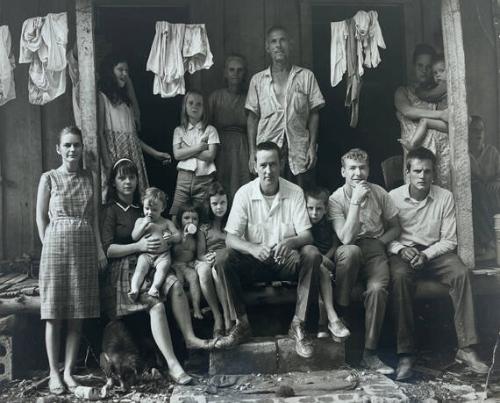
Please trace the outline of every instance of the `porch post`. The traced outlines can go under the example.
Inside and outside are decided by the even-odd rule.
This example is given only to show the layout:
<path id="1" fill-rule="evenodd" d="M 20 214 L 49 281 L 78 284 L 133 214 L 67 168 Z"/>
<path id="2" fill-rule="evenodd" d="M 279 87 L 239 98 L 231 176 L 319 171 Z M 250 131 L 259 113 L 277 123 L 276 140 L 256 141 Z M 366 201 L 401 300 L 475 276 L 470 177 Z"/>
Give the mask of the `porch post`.
<path id="1" fill-rule="evenodd" d="M 100 196 L 100 170 L 98 154 L 97 121 L 96 87 L 95 76 L 95 59 L 94 26 L 93 4 L 92 0 L 76 0 L 76 31 L 78 54 L 78 64 L 80 85 L 79 96 L 79 102 L 81 113 L 81 128 L 84 140 L 84 161 L 86 169 L 91 170 L 95 175 L 96 182 L 94 188 Z"/>
<path id="2" fill-rule="evenodd" d="M 442 0 L 442 22 L 445 57 L 447 64 L 447 91 L 449 110 L 449 134 L 451 154 L 452 193 L 454 194 L 457 224 L 458 253 L 463 262 L 470 268 L 474 267 L 474 247 L 472 213 L 471 185 L 469 151 L 468 144 L 468 115 L 466 93 L 465 68 L 465 60 L 463 44 L 460 4 L 459 0 Z"/>

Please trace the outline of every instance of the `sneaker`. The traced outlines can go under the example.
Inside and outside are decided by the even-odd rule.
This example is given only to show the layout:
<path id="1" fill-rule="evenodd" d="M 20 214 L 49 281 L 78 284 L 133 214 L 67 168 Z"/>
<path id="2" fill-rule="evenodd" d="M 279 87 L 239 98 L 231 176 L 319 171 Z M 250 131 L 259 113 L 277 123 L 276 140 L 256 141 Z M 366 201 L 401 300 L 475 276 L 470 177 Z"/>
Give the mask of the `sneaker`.
<path id="1" fill-rule="evenodd" d="M 466 351 L 463 349 L 459 349 L 456 354 L 455 361 L 461 364 L 466 365 L 469 369 L 478 374 L 487 374 L 489 370 L 488 366 L 480 360 L 475 351 L 472 350 Z"/>
<path id="2" fill-rule="evenodd" d="M 332 337 L 335 341 L 340 342 L 350 336 L 350 332 L 344 324 L 341 319 L 338 319 L 328 324 L 328 330 L 332 333 Z"/>
<path id="3" fill-rule="evenodd" d="M 388 366 L 381 361 L 376 354 L 370 355 L 366 355 L 364 354 L 362 359 L 360 365 L 365 368 L 379 373 L 385 375 L 390 375 L 394 373 L 394 369 Z"/>
<path id="4" fill-rule="evenodd" d="M 295 347 L 296 353 L 300 356 L 304 358 L 308 358 L 312 357 L 313 353 L 313 347 L 311 341 L 307 340 L 306 333 L 303 327 L 303 323 L 298 321 L 292 321 L 289 331 L 289 336 L 295 340 Z"/>
<path id="5" fill-rule="evenodd" d="M 319 324 L 318 327 L 317 338 L 321 339 L 322 338 L 326 338 L 330 337 L 330 332 L 329 334 L 328 326 L 325 324 Z"/>

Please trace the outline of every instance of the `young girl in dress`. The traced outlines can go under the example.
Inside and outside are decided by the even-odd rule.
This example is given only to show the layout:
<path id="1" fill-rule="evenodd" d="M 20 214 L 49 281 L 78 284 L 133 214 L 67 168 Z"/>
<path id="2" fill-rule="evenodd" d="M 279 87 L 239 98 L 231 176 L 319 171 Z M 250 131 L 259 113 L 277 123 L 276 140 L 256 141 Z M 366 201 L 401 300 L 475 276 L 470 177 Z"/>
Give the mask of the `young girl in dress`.
<path id="1" fill-rule="evenodd" d="M 214 127 L 207 124 L 208 118 L 204 103 L 203 97 L 199 92 L 190 91 L 184 97 L 181 113 L 181 125 L 175 129 L 173 139 L 173 150 L 174 156 L 179 162 L 177 166 L 178 173 L 173 202 L 169 215 L 176 216 L 180 206 L 190 203 L 196 203 L 200 205 L 204 204 L 207 187 L 213 182 L 216 169 L 214 161 L 216 154 L 216 146 L 220 143 L 218 133 Z"/>
<path id="2" fill-rule="evenodd" d="M 98 268 L 105 268 L 106 258 L 102 249 L 97 215 L 99 203 L 99 197 L 93 193 L 93 179 L 91 173 L 81 168 L 83 145 L 81 131 L 76 127 L 66 127 L 60 133 L 56 150 L 63 160 L 60 167 L 42 174 L 38 189 L 36 212 L 36 220 L 42 247 L 39 278 L 41 306 L 41 319 L 46 321 L 45 339 L 50 371 L 49 390 L 55 394 L 63 394 L 66 386 L 71 392 L 78 385 L 72 375 L 80 343 L 82 319 L 100 317 L 98 275 Z M 62 319 L 67 321 L 67 333 L 65 347 L 66 352 L 63 378 L 59 372 L 60 333 Z"/>
<path id="3" fill-rule="evenodd" d="M 102 201 L 107 200 L 107 182 L 114 162 L 122 158 L 130 158 L 138 168 L 139 189 L 142 193 L 148 186 L 148 182 L 143 155 L 143 151 L 166 165 L 171 162 L 171 157 L 168 153 L 159 151 L 143 142 L 138 136 L 140 129 L 140 113 L 138 104 L 130 77 L 127 62 L 124 57 L 113 53 L 105 59 L 103 66 L 99 83 L 98 110 L 98 132 L 101 148 L 101 171 Z"/>
<path id="4" fill-rule="evenodd" d="M 177 277 L 181 284 L 188 283 L 192 302 L 194 318 L 199 319 L 203 318 L 200 307 L 201 297 L 201 293 L 199 281 L 197 273 L 194 267 L 197 254 L 197 235 L 200 216 L 199 208 L 193 205 L 186 204 L 179 207 L 177 214 L 176 220 L 183 234 L 181 242 L 174 245 L 172 249 L 173 253 L 173 261 L 172 265 Z"/>
<path id="5" fill-rule="evenodd" d="M 213 268 L 217 258 L 217 253 L 226 247 L 225 243 L 226 235 L 224 231 L 224 227 L 229 213 L 229 203 L 228 196 L 222 185 L 218 182 L 214 182 L 207 191 L 208 213 L 209 222 L 206 224 L 201 225 L 197 237 L 197 251 L 198 257 L 195 266 L 200 282 L 202 292 L 212 312 L 214 320 L 213 338 L 224 336 L 224 330 L 229 330 L 231 326 L 226 292 L 222 282 Z M 219 300 L 223 308 L 224 318 L 222 316 L 219 307 Z"/>

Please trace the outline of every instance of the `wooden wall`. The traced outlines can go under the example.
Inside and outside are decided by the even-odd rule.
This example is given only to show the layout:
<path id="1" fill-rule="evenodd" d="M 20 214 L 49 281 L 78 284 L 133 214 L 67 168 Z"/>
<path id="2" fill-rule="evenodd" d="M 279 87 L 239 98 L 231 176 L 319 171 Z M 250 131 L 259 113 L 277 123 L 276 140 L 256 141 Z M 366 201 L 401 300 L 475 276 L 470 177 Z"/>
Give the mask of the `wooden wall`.
<path id="1" fill-rule="evenodd" d="M 373 4 L 405 5 L 405 39 L 407 46 L 407 61 L 411 54 L 413 44 L 424 41 L 434 43 L 440 29 L 440 0 L 272 0 L 95 0 L 95 5 L 186 5 L 189 9 L 191 23 L 206 23 L 215 62 L 215 67 L 190 78 L 199 83 L 206 94 L 223 85 L 223 61 L 226 54 L 236 52 L 244 54 L 248 60 L 250 75 L 268 66 L 264 47 L 265 29 L 274 24 L 283 25 L 289 29 L 294 43 L 293 58 L 296 63 L 312 67 L 310 6 L 314 4 L 359 4 L 360 8 L 367 9 Z M 17 65 L 15 72 L 17 98 L 0 108 L 0 171 L 4 179 L 0 207 L 3 206 L 0 217 L 0 258 L 13 258 L 25 253 L 37 254 L 40 249 L 35 222 L 35 205 L 38 180 L 43 171 L 57 166 L 57 156 L 55 152 L 55 139 L 58 131 L 64 126 L 72 123 L 71 94 L 69 76 L 67 93 L 43 107 L 30 105 L 27 100 L 27 65 Z M 470 111 L 484 116 L 491 134 L 491 139 L 496 142 L 498 129 L 498 96 L 496 76 L 496 55 L 487 38 L 493 36 L 490 0 L 476 0 L 472 2 L 464 0 L 463 7 L 465 16 L 463 20 L 466 52 L 468 95 Z M 19 53 L 19 39 L 23 20 L 51 12 L 68 11 L 70 34 L 69 42 L 73 44 L 75 33 L 74 1 L 68 0 L 0 0 L 0 25 L 9 25 L 13 39 L 14 51 L 17 61 Z M 325 52 L 329 52 L 329 42 L 325 46 Z M 406 67 L 406 61 L 402 61 L 402 68 Z"/>

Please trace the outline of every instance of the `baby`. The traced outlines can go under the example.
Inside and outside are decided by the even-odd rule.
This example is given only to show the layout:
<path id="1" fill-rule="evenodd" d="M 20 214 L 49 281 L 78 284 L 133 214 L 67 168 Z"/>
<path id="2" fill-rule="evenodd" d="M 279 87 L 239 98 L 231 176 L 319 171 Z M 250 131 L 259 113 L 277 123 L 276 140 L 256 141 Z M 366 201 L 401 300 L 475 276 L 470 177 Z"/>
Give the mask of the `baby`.
<path id="1" fill-rule="evenodd" d="M 436 110 L 446 110 L 448 107 L 446 89 L 447 72 L 444 58 L 442 55 L 438 55 L 433 59 L 432 67 L 434 82 L 438 85 L 431 91 L 427 91 L 417 92 L 417 96 L 423 100 L 429 102 L 436 104 Z M 419 122 L 414 134 L 410 139 L 398 139 L 402 146 L 408 151 L 421 146 L 427 134 L 427 129 L 435 129 L 444 132 L 448 132 L 448 126 L 446 122 L 435 119 L 421 118 Z"/>
<path id="2" fill-rule="evenodd" d="M 137 219 L 131 235 L 133 240 L 136 241 L 145 236 L 149 237 L 151 236 L 164 239 L 169 243 L 180 242 L 181 236 L 173 222 L 161 216 L 166 207 L 167 198 L 164 192 L 157 188 L 151 187 L 146 189 L 142 198 L 144 217 Z M 161 288 L 164 282 L 171 264 L 170 252 L 168 250 L 160 253 L 143 253 L 139 256 L 136 268 L 131 280 L 131 288 L 129 294 L 130 300 L 135 301 L 138 297 L 140 288 L 150 268 L 154 267 L 155 271 L 152 285 L 147 293 L 154 297 L 159 297 Z"/>
<path id="3" fill-rule="evenodd" d="M 201 293 L 200 285 L 197 273 L 194 266 L 197 255 L 197 234 L 200 215 L 198 208 L 192 205 L 186 204 L 179 206 L 177 213 L 176 220 L 182 231 L 182 239 L 180 243 L 176 244 L 173 248 L 173 259 L 174 261 L 172 265 L 177 277 L 181 284 L 188 283 L 193 307 L 193 316 L 197 319 L 203 319 L 200 307 Z"/>

